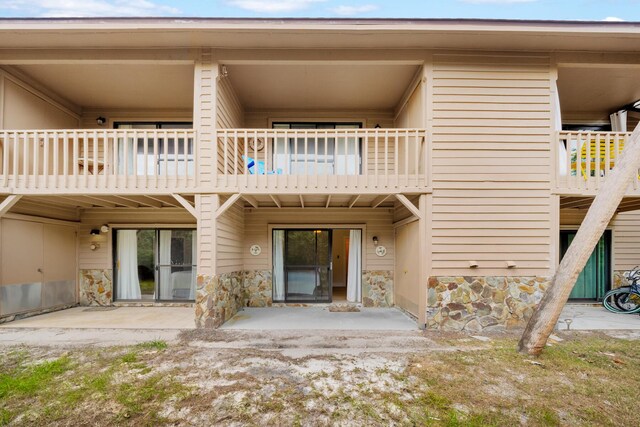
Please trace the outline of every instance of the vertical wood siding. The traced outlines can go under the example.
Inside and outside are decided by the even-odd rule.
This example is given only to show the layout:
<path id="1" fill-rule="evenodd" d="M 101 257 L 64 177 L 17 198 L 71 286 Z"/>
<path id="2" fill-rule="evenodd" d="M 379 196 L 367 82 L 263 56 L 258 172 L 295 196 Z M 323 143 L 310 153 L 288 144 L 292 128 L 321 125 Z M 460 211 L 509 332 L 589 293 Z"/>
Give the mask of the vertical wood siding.
<path id="1" fill-rule="evenodd" d="M 550 156 L 551 128 L 550 77 L 549 58 L 544 56 L 470 55 L 434 55 L 433 88 L 433 126 L 432 130 L 433 158 L 433 275 L 547 275 L 551 270 Z M 469 260 L 478 261 L 479 269 L 469 269 Z M 506 269 L 506 261 L 514 261 L 518 268 Z"/>

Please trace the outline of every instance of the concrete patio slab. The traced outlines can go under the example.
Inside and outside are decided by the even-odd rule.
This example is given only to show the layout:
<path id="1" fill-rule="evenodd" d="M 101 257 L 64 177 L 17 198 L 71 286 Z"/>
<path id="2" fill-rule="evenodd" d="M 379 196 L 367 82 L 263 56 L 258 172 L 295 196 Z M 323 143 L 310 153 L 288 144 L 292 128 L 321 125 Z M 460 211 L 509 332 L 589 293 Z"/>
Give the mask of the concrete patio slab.
<path id="1" fill-rule="evenodd" d="M 92 307 L 75 307 L 70 309 L 62 310 L 26 318 L 3 324 L 0 324 L 0 328 L 34 328 L 111 329 L 180 330 L 195 328 L 194 315 L 194 309 L 190 307 L 115 307 L 104 310 L 96 310 Z"/>
<path id="2" fill-rule="evenodd" d="M 398 309 L 392 308 L 360 308 L 360 312 L 330 312 L 327 307 L 274 307 L 270 308 L 246 308 L 238 313 L 223 325 L 220 329 L 271 330 L 367 330 L 371 331 L 376 330 L 415 331 L 417 327 L 416 321 Z"/>
<path id="3" fill-rule="evenodd" d="M 600 305 L 567 304 L 564 309 L 555 328 L 559 330 L 565 330 L 569 327 L 570 330 L 640 330 L 640 316 L 637 314 L 618 314 L 610 312 Z M 570 319 L 570 324 L 566 321 Z"/>

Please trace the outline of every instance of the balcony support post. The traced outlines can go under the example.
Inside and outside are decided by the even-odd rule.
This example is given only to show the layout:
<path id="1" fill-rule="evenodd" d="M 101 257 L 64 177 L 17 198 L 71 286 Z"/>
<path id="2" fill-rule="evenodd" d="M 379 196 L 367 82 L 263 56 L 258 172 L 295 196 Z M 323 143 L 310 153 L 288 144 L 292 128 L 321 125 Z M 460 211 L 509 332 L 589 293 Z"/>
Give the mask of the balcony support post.
<path id="1" fill-rule="evenodd" d="M 10 210 L 22 197 L 22 195 L 9 195 L 7 198 L 0 203 L 0 218 Z"/>
<path id="2" fill-rule="evenodd" d="M 190 213 L 194 218 L 198 219 L 198 213 L 195 207 L 188 201 L 183 197 L 180 195 L 176 194 L 172 194 L 172 197 Z"/>
<path id="3" fill-rule="evenodd" d="M 418 209 L 420 214 L 418 227 L 419 229 L 418 247 L 419 253 L 419 282 L 417 285 L 419 286 L 418 317 L 418 327 L 425 330 L 427 321 L 427 311 L 428 285 L 429 276 L 431 273 L 431 258 L 430 254 L 431 244 L 431 227 L 429 223 L 431 215 L 429 211 L 431 208 L 431 195 L 421 194 L 418 201 Z"/>

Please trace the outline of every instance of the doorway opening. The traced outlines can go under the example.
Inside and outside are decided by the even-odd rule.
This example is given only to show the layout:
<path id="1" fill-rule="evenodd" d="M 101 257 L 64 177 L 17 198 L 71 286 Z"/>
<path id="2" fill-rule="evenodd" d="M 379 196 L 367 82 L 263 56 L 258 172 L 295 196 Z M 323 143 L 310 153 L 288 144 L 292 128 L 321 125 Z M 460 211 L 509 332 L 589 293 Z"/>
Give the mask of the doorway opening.
<path id="1" fill-rule="evenodd" d="M 114 301 L 194 301 L 195 296 L 197 270 L 195 258 L 197 251 L 195 230 L 189 229 L 118 229 L 114 234 Z"/>
<path id="2" fill-rule="evenodd" d="M 362 229 L 345 229 L 323 228 L 321 229 L 273 229 L 273 302 L 304 303 L 361 302 L 362 240 Z"/>
<path id="3" fill-rule="evenodd" d="M 596 246 L 585 267 L 579 276 L 571 293 L 569 299 L 575 301 L 601 301 L 604 295 L 611 287 L 611 230 L 606 230 Z M 561 255 L 564 256 L 569 246 L 575 237 L 577 231 L 561 231 L 560 238 Z"/>

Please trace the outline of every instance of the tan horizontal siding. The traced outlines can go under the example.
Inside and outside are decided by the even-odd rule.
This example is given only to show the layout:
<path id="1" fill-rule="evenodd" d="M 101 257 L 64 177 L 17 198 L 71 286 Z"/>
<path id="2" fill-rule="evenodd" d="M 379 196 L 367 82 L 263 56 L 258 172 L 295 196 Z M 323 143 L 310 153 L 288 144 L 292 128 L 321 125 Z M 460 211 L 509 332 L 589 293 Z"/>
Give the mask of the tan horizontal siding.
<path id="1" fill-rule="evenodd" d="M 245 269 L 271 269 L 271 256 L 269 244 L 269 226 L 302 224 L 306 225 L 329 226 L 343 224 L 366 225 L 366 236 L 362 236 L 365 247 L 363 251 L 363 269 L 372 270 L 393 270 L 395 253 L 394 248 L 393 210 L 389 209 L 319 209 L 315 208 L 299 209 L 286 209 L 272 209 L 246 210 L 245 215 L 245 242 L 243 250 Z M 373 236 L 378 236 L 379 244 L 387 247 L 387 255 L 379 258 L 375 253 L 375 247 L 372 240 Z M 261 245 L 262 253 L 258 256 L 252 256 L 249 252 L 249 247 L 254 244 Z"/>
<path id="2" fill-rule="evenodd" d="M 432 168 L 433 173 L 432 262 L 434 275 L 464 274 L 547 275 L 553 267 L 551 263 L 550 159 L 551 119 L 549 58 L 542 56 L 512 55 L 436 55 L 434 59 L 433 85 Z M 469 261 L 478 261 L 479 269 L 469 269 Z M 514 261 L 518 268 L 506 269 L 507 261 Z"/>
<path id="3" fill-rule="evenodd" d="M 146 227 L 155 227 L 159 224 L 174 225 L 191 225 L 196 228 L 195 219 L 183 209 L 175 208 L 164 208 L 160 209 L 146 208 L 127 209 L 118 208 L 116 209 L 88 209 L 83 211 L 81 215 L 81 223 L 78 230 L 79 258 L 79 269 L 113 269 L 112 250 L 113 230 L 96 237 L 90 235 L 90 229 L 99 229 L 102 224 L 142 224 Z M 89 247 L 92 241 L 100 244 L 99 250 L 91 251 Z"/>
<path id="4" fill-rule="evenodd" d="M 218 81 L 217 92 L 217 109 L 216 122 L 217 128 L 224 129 L 236 129 L 244 127 L 244 110 L 240 101 L 229 79 L 227 78 L 222 78 Z M 219 149 L 218 164 L 217 166 L 219 171 L 224 171 L 224 144 L 220 139 L 217 143 Z M 233 156 L 226 156 L 228 170 L 233 170 L 235 162 Z M 244 155 L 244 144 L 240 144 L 238 148 L 238 156 Z M 233 151 L 228 142 L 228 150 Z"/>
<path id="5" fill-rule="evenodd" d="M 614 263 L 613 270 L 628 270 L 636 266 L 640 265 L 640 211 L 631 211 L 617 214 L 612 221 L 611 226 L 613 233 L 613 259 Z"/>
<path id="6" fill-rule="evenodd" d="M 217 267 L 217 274 L 226 273 L 243 270 L 244 224 L 244 210 L 241 203 L 237 202 L 222 215 L 218 218 L 216 223 L 217 229 L 216 249 Z M 221 204 L 225 202 L 225 199 L 221 199 Z"/>

